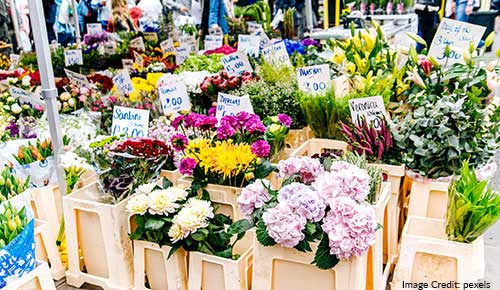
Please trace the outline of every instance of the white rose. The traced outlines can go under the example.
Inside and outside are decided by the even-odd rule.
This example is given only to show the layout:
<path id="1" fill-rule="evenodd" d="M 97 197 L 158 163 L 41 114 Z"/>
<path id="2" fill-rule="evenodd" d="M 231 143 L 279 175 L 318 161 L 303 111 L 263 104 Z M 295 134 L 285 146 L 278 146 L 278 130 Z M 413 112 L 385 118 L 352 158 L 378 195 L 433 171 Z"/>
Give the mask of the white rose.
<path id="1" fill-rule="evenodd" d="M 13 112 L 11 113 L 17 114 L 21 113 L 22 109 L 19 105 L 19 104 L 16 103 L 12 105 L 10 109 Z"/>
<path id="2" fill-rule="evenodd" d="M 154 181 L 153 183 L 143 184 L 138 187 L 136 191 L 140 193 L 148 194 L 151 193 L 157 184 Z"/>
<path id="3" fill-rule="evenodd" d="M 189 235 L 189 232 L 185 232 L 179 224 L 175 223 L 174 223 L 169 230 L 168 234 L 171 239 L 172 242 L 174 243 L 185 238 Z"/>
<path id="4" fill-rule="evenodd" d="M 68 101 L 69 106 L 74 107 L 75 105 L 75 99 L 74 98 L 70 98 Z"/>
<path id="5" fill-rule="evenodd" d="M 131 197 L 126 206 L 127 210 L 132 213 L 135 214 L 143 215 L 147 210 L 149 206 L 150 201 L 149 197 L 145 194 L 140 194 Z"/>
<path id="6" fill-rule="evenodd" d="M 60 97 L 60 100 L 65 101 L 69 100 L 71 97 L 70 93 L 66 92 L 64 92 L 60 95 L 59 99 Z"/>
<path id="7" fill-rule="evenodd" d="M 27 75 L 23 77 L 22 80 L 22 85 L 25 86 L 30 86 L 30 82 L 31 80 L 30 76 Z"/>
<path id="8" fill-rule="evenodd" d="M 165 190 L 169 193 L 167 194 L 169 194 L 174 196 L 176 201 L 180 201 L 185 200 L 188 194 L 188 192 L 184 189 L 180 187 L 171 187 Z"/>
<path id="9" fill-rule="evenodd" d="M 161 215 L 165 214 L 174 213 L 180 206 L 179 204 L 175 203 L 176 197 L 170 194 L 169 194 L 167 190 L 155 190 L 149 194 L 150 202 L 149 207 L 149 212 L 154 215 Z"/>
<path id="10" fill-rule="evenodd" d="M 11 96 L 12 97 L 8 97 L 6 101 L 7 103 L 11 103 L 15 101 L 15 98 Z"/>

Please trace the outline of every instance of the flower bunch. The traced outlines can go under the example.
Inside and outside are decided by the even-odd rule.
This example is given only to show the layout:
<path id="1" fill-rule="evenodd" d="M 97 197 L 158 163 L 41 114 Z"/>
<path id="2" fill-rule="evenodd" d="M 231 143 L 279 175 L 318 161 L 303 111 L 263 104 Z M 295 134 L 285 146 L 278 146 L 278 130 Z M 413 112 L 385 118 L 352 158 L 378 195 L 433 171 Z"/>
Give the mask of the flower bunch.
<path id="1" fill-rule="evenodd" d="M 44 141 L 37 140 L 34 145 L 30 142 L 26 145 L 21 145 L 18 149 L 18 153 L 13 155 L 17 162 L 21 165 L 26 165 L 38 161 L 42 161 L 53 155 L 52 142 L 48 139 L 42 140 Z"/>
<path id="2" fill-rule="evenodd" d="M 205 97 L 212 101 L 216 101 L 219 92 L 225 93 L 238 88 L 242 85 L 252 80 L 256 79 L 258 78 L 249 72 L 245 72 L 240 76 L 229 76 L 225 70 L 223 70 L 218 73 L 210 76 L 207 76 L 200 85 L 200 88 L 203 93 Z"/>
<path id="3" fill-rule="evenodd" d="M 88 46 L 91 46 L 95 44 L 102 44 L 108 41 L 108 33 L 105 31 L 102 32 L 98 34 L 85 34 L 83 39 L 85 44 Z"/>
<path id="4" fill-rule="evenodd" d="M 65 152 L 65 154 L 61 155 L 61 165 L 64 169 L 66 181 L 67 186 L 66 193 L 70 193 L 73 189 L 76 184 L 84 173 L 93 169 L 84 159 L 80 157 L 76 154 L 72 152 Z"/>
<path id="5" fill-rule="evenodd" d="M 69 113 L 77 110 L 83 106 L 82 102 L 86 101 L 91 92 L 88 88 L 84 87 L 79 87 L 73 84 L 69 84 L 69 91 L 62 92 L 59 96 L 57 104 L 59 112 L 64 113 Z"/>
<path id="6" fill-rule="evenodd" d="M 224 45 L 220 47 L 215 49 L 210 50 L 206 50 L 204 53 L 204 55 L 218 54 L 222 54 L 227 55 L 231 54 L 237 51 L 237 49 L 227 45 Z"/>
<path id="7" fill-rule="evenodd" d="M 0 105 L 5 112 L 18 119 L 22 116 L 33 116 L 38 118 L 44 113 L 44 108 L 39 104 L 34 105 L 28 102 L 25 102 L 13 97 L 9 92 L 5 92 L 0 95 Z M 32 96 L 32 98 L 36 98 L 36 96 Z"/>
<path id="8" fill-rule="evenodd" d="M 8 70 L 10 67 L 10 60 L 9 56 L 5 54 L 1 54 L 0 57 L 0 69 L 3 70 Z"/>
<path id="9" fill-rule="evenodd" d="M 281 186 L 278 190 L 273 189 L 268 181 L 258 180 L 242 189 L 241 193 L 237 200 L 240 208 L 244 214 L 256 227 L 256 233 L 258 241 L 265 246 L 279 244 L 284 247 L 293 248 L 305 252 L 312 251 L 310 243 L 319 242 L 313 263 L 322 269 L 328 269 L 334 267 L 340 259 L 348 259 L 352 257 L 364 255 L 375 241 L 375 231 L 377 227 L 374 209 L 364 201 L 370 190 L 370 177 L 367 172 L 352 164 L 342 161 L 332 161 L 330 167 L 323 167 L 318 160 L 307 157 L 289 159 L 281 162 L 278 166 L 281 175 L 285 177 Z"/>
<path id="10" fill-rule="evenodd" d="M 173 136 L 177 136 L 181 135 L 181 139 L 184 140 L 185 136 L 178 130 L 173 127 L 171 121 L 165 116 L 160 116 L 160 117 L 152 121 L 150 125 L 149 130 L 148 136 L 151 138 L 162 141 L 170 147 L 175 149 L 172 158 L 169 158 L 162 169 L 169 170 L 175 170 L 179 163 L 181 158 L 179 151 L 182 150 L 181 147 L 175 146 L 172 141 L 178 140 Z M 190 131 L 187 131 L 187 135 L 190 136 L 191 135 Z"/>
<path id="11" fill-rule="evenodd" d="M 9 140 L 18 136 L 17 127 L 15 119 L 12 117 L 7 113 L 0 107 L 0 141 L 5 141 Z M 13 125 L 16 128 L 12 128 Z M 11 131 L 14 130 L 14 132 Z"/>
<path id="12" fill-rule="evenodd" d="M 29 176 L 24 180 L 17 176 L 12 173 L 10 167 L 4 167 L 0 172 L 0 201 L 2 202 L 8 200 L 13 197 L 24 192 L 28 188 L 30 184 L 30 180 Z"/>
<path id="13" fill-rule="evenodd" d="M 26 216 L 25 206 L 19 210 L 9 202 L 6 205 L 2 206 L 3 213 L 0 213 L 0 250 L 1 250 L 17 237 L 21 233 L 28 223 L 28 220 Z"/>
<path id="14" fill-rule="evenodd" d="M 279 153 L 284 147 L 285 143 L 285 139 L 289 131 L 290 127 L 292 123 L 292 119 L 288 115 L 284 114 L 278 114 L 277 116 L 269 117 L 264 118 L 263 122 L 267 128 L 265 135 L 265 139 L 271 147 L 271 151 L 270 155 L 272 160 L 277 157 Z"/>
<path id="15" fill-rule="evenodd" d="M 114 85 L 112 79 L 109 77 L 102 74 L 100 74 L 96 73 L 87 77 L 90 83 L 96 86 L 98 90 L 99 90 L 104 94 L 108 92 L 112 89 Z"/>

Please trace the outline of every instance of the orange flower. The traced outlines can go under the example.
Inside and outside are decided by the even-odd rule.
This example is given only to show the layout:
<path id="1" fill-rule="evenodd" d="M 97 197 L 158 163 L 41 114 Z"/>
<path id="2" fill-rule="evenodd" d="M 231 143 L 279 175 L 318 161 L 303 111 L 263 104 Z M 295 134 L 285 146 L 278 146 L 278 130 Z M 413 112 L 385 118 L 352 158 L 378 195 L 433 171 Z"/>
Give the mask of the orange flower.
<path id="1" fill-rule="evenodd" d="M 17 155 L 19 159 L 24 159 L 24 157 L 23 150 L 24 146 L 20 146 L 18 149 L 18 153 Z"/>

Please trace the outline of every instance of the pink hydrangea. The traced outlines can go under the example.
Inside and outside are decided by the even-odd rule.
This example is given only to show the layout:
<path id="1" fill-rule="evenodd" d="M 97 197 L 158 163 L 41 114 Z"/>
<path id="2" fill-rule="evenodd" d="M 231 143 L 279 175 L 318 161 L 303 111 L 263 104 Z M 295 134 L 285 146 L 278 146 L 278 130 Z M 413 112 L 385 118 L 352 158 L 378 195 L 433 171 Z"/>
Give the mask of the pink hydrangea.
<path id="1" fill-rule="evenodd" d="M 307 222 L 305 218 L 293 212 L 291 208 L 286 204 L 279 204 L 275 207 L 270 209 L 263 214 L 262 218 L 267 228 L 268 235 L 277 243 L 285 247 L 292 248 L 305 238 L 303 231 Z"/>
<path id="2" fill-rule="evenodd" d="M 309 184 L 315 180 L 318 175 L 324 171 L 322 166 L 319 160 L 308 157 L 291 157 L 290 159 L 284 160 L 279 161 L 278 166 L 279 173 L 280 177 L 286 178 L 291 176 L 295 174 L 299 174 L 302 179 L 302 182 Z"/>
<path id="3" fill-rule="evenodd" d="M 360 204 L 348 197 L 339 197 L 330 205 L 331 209 L 324 218 L 322 228 L 328 236 L 329 240 L 330 253 L 340 258 L 348 259 L 353 256 L 360 256 L 366 253 L 370 247 L 375 241 L 375 233 L 377 226 L 374 208 L 367 204 Z"/>
<path id="4" fill-rule="evenodd" d="M 367 172 L 367 171 L 347 162 L 339 161 L 332 164 L 330 172 L 324 172 L 319 175 L 313 185 L 313 186 L 325 203 L 329 204 L 337 198 L 343 196 L 347 196 L 357 201 L 364 201 L 370 192 L 370 177 Z"/>
<path id="5" fill-rule="evenodd" d="M 310 221 L 317 222 L 323 218 L 325 214 L 325 210 L 326 206 L 317 193 L 308 186 L 304 184 L 300 183 L 292 183 L 285 186 L 280 189 L 278 195 L 278 203 L 285 203 L 296 213 Z"/>
<path id="6" fill-rule="evenodd" d="M 268 180 L 259 179 L 253 183 L 243 188 L 240 194 L 237 199 L 238 204 L 242 212 L 247 219 L 250 219 L 255 209 L 261 208 L 267 202 L 272 198 L 266 188 L 270 188 L 271 184 Z"/>

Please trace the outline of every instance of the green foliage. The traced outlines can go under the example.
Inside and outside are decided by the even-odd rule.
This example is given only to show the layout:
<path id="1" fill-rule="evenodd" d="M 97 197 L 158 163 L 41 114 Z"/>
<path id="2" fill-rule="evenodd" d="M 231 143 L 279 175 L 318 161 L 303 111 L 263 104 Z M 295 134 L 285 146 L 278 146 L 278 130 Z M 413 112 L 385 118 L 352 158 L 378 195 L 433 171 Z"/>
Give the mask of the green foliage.
<path id="1" fill-rule="evenodd" d="M 19 212 L 9 201 L 8 203 L 3 205 L 3 212 L 0 216 L 0 250 L 6 246 L 20 234 L 26 226 L 28 222 L 27 218 L 25 214 L 25 210 L 24 206 Z"/>
<path id="2" fill-rule="evenodd" d="M 220 54 L 213 54 L 209 55 L 192 55 L 185 60 L 182 64 L 176 71 L 177 73 L 185 71 L 200 71 L 205 70 L 211 73 L 216 73 L 223 69 L 223 66 L 221 60 L 224 55 Z"/>
<path id="3" fill-rule="evenodd" d="M 0 170 L 0 202 L 5 201 L 23 192 L 29 187 L 30 183 L 30 178 L 29 176 L 24 180 L 20 178 L 12 173 L 10 167 L 5 167 Z"/>
<path id="4" fill-rule="evenodd" d="M 334 267 L 338 264 L 339 260 L 336 256 L 331 254 L 330 251 L 328 235 L 327 234 L 323 234 L 323 236 L 319 244 L 313 261 L 312 264 L 316 265 L 318 268 L 323 269 L 329 269 Z"/>
<path id="5" fill-rule="evenodd" d="M 296 73 L 294 68 L 290 66 L 285 65 L 279 66 L 274 66 L 271 64 L 261 60 L 261 64 L 257 68 L 257 75 L 261 77 L 267 84 L 272 85 L 279 83 L 285 83 L 289 85 L 296 83 Z"/>
<path id="6" fill-rule="evenodd" d="M 454 179 L 451 183 L 448 192 L 448 205 L 446 217 L 446 231 L 448 239 L 459 242 L 471 243 L 483 234 L 489 228 L 500 219 L 500 195 L 492 190 L 488 185 L 488 180 L 479 181 L 474 171 L 469 168 L 469 163 L 466 161 L 463 163 L 459 178 Z"/>

